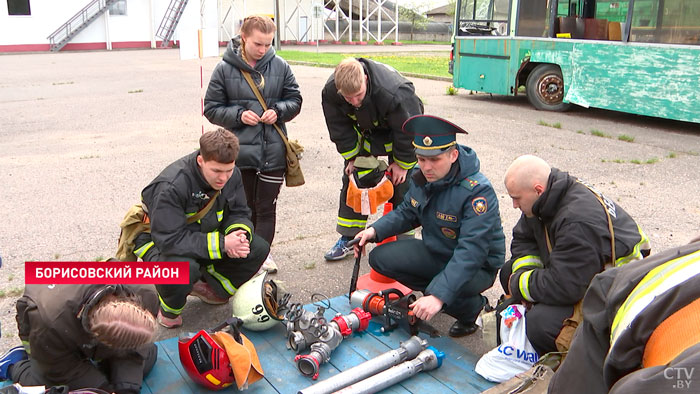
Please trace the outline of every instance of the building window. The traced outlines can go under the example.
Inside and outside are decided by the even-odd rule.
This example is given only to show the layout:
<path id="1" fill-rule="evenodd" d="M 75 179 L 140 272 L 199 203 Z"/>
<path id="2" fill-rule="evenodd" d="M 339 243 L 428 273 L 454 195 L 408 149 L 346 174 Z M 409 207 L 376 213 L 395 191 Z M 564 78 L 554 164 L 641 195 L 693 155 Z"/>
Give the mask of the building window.
<path id="1" fill-rule="evenodd" d="M 7 0 L 8 8 L 8 15 L 31 15 L 30 6 L 30 0 Z"/>
<path id="2" fill-rule="evenodd" d="M 109 6 L 109 11 L 110 15 L 127 15 L 127 13 L 126 0 L 118 0 Z"/>

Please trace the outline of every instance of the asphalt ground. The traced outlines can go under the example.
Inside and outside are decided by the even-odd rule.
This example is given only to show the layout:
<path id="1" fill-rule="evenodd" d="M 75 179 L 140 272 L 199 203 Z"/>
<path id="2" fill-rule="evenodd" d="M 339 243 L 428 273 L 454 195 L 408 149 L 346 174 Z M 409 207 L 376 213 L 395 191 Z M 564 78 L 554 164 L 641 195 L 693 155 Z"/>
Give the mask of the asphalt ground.
<path id="1" fill-rule="evenodd" d="M 16 331 L 14 302 L 24 289 L 24 261 L 89 261 L 111 257 L 116 249 L 120 222 L 127 209 L 139 200 L 140 190 L 168 164 L 195 149 L 202 129 L 209 130 L 214 127 L 200 116 L 200 65 L 205 89 L 218 58 L 180 61 L 177 50 L 124 51 L 2 55 L 0 61 L 0 195 L 4 209 L 0 226 L 0 254 L 4 260 L 0 275 L 0 320 L 2 324 L 1 351 L 20 343 Z M 455 96 L 446 95 L 447 82 L 412 78 L 427 114 L 442 116 L 470 131 L 458 141 L 473 147 L 480 156 L 483 173 L 493 181 L 499 200 L 503 225 L 509 245 L 512 228 L 520 214 L 512 207 L 501 178 L 514 157 L 531 152 L 546 159 L 554 166 L 580 176 L 626 208 L 648 234 L 656 251 L 686 243 L 700 232 L 700 181 L 700 129 L 699 125 L 578 107 L 564 114 L 535 111 L 523 96 L 503 97 L 461 91 Z M 304 99 L 302 113 L 288 125 L 291 137 L 300 140 L 306 149 L 302 164 L 307 183 L 302 187 L 282 189 L 278 204 L 277 234 L 271 251 L 281 270 L 275 277 L 283 281 L 294 302 L 308 303 L 313 292 L 334 296 L 347 292 L 354 259 L 327 264 L 322 256 L 336 241 L 335 225 L 342 160 L 329 140 L 320 105 L 320 91 L 332 69 L 293 65 Z M 183 314 L 185 323 L 181 330 L 159 330 L 160 339 L 216 325 L 231 313 L 230 305 L 211 307 L 191 297 Z M 486 351 L 478 333 L 458 341 L 478 355 Z M 454 319 L 440 314 L 431 322 L 445 333 Z M 486 293 L 493 304 L 501 291 L 498 285 Z M 407 47 L 386 46 L 383 50 L 405 52 Z M 617 139 L 622 134 L 634 138 L 633 143 Z M 611 138 L 593 136 L 593 129 Z M 369 272 L 364 258 L 361 273 Z M 354 46 L 347 52 L 357 52 L 362 47 Z M 560 129 L 540 124 L 560 125 Z"/>

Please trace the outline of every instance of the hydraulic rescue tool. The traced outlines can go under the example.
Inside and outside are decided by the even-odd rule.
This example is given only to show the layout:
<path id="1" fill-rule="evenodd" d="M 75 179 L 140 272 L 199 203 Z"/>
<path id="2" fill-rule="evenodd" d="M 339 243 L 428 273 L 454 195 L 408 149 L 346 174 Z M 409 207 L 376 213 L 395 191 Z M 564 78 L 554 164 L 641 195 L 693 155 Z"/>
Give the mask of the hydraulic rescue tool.
<path id="1" fill-rule="evenodd" d="M 396 289 L 389 289 L 374 293 L 364 289 L 355 291 L 351 294 L 350 301 L 351 305 L 370 313 L 373 316 L 379 317 L 382 325 L 381 331 L 384 332 L 394 329 L 402 322 L 408 323 L 410 335 L 415 335 L 419 332 L 423 332 L 433 337 L 439 337 L 439 331 L 428 323 L 416 317 L 409 305 L 416 301 L 417 297 L 413 294 L 405 295 Z"/>
<path id="2" fill-rule="evenodd" d="M 351 295 L 357 288 L 357 284 L 359 275 L 360 263 L 362 255 L 362 250 L 361 248 L 357 255 L 354 266 L 350 284 L 350 289 L 348 294 Z M 347 247 L 351 247 L 357 243 L 362 239 L 360 238 L 355 238 L 347 242 Z"/>
<path id="3" fill-rule="evenodd" d="M 299 391 L 298 394 L 326 394 L 334 392 L 405 361 L 415 358 L 419 353 L 427 347 L 427 341 L 418 337 L 414 336 L 408 340 L 401 343 L 398 349 L 391 350 L 325 380 Z"/>
<path id="4" fill-rule="evenodd" d="M 288 347 L 298 353 L 310 347 L 310 353 L 305 355 L 298 354 L 294 359 L 301 374 L 317 379 L 320 365 L 328 361 L 332 352 L 341 342 L 344 338 L 349 336 L 354 332 L 365 331 L 371 319 L 371 314 L 359 308 L 355 308 L 348 314 L 344 315 L 338 314 L 329 322 L 324 318 L 324 313 L 330 306 L 330 302 L 326 297 L 327 305 L 319 304 L 315 313 L 304 309 L 302 305 L 296 304 L 290 306 L 286 314 Z M 312 300 L 316 297 L 321 294 L 313 294 Z"/>

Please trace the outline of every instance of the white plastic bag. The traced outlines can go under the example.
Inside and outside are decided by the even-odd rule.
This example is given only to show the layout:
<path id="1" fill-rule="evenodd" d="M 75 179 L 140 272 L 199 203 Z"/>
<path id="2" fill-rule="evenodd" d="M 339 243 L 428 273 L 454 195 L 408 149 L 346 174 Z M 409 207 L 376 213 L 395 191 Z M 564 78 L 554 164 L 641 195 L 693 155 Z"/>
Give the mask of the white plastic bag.
<path id="1" fill-rule="evenodd" d="M 481 357 L 474 370 L 488 380 L 495 382 L 503 382 L 522 372 L 526 371 L 538 361 L 539 357 L 527 338 L 526 331 L 525 307 L 519 303 L 507 307 L 501 314 L 500 334 L 502 341 L 501 345 L 493 349 Z"/>

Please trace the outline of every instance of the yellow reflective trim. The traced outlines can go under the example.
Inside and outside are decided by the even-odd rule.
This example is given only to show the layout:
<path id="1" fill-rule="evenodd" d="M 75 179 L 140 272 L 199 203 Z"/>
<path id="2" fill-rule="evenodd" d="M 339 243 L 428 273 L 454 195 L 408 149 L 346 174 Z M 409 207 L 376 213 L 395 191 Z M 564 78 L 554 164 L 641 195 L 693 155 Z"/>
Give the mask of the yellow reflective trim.
<path id="1" fill-rule="evenodd" d="M 644 257 L 641 253 L 642 248 L 646 249 L 650 249 L 650 243 L 648 238 L 641 228 L 637 225 L 638 230 L 641 238 L 640 242 L 635 245 L 632 252 L 629 255 L 618 258 L 615 262 L 615 266 L 618 267 L 628 263 L 635 260 L 640 260 Z"/>
<path id="2" fill-rule="evenodd" d="M 218 222 L 221 222 L 223 219 L 224 210 L 220 210 L 222 211 L 217 211 L 216 214 L 217 214 L 217 218 Z"/>
<path id="3" fill-rule="evenodd" d="M 442 145 L 438 146 L 429 146 L 431 147 L 424 146 L 420 146 L 413 142 L 412 143 L 414 147 L 427 150 L 439 149 L 443 149 L 449 147 L 453 145 L 456 145 L 456 141 L 454 141 L 447 144 Z"/>
<path id="4" fill-rule="evenodd" d="M 154 246 L 154 242 L 150 241 L 134 251 L 134 254 L 140 258 L 142 258 L 146 254 L 148 250 Z"/>
<path id="5" fill-rule="evenodd" d="M 365 139 L 363 143 L 363 146 L 364 150 L 371 153 L 371 146 L 370 142 Z"/>
<path id="6" fill-rule="evenodd" d="M 220 242 L 219 231 L 215 231 L 207 234 L 208 248 L 209 256 L 211 260 L 221 259 Z"/>
<path id="7" fill-rule="evenodd" d="M 352 114 L 347 114 L 348 117 L 355 121 L 357 121 L 357 119 L 356 115 Z"/>
<path id="8" fill-rule="evenodd" d="M 231 232 L 236 229 L 241 229 L 247 232 L 251 235 L 251 241 L 252 239 L 253 232 L 250 227 L 244 224 L 240 223 L 235 223 L 233 224 L 232 224 L 226 228 L 225 233 L 227 235 Z"/>
<path id="9" fill-rule="evenodd" d="M 359 141 L 357 141 L 355 146 L 352 150 L 345 152 L 341 152 L 341 156 L 345 159 L 347 160 L 351 159 L 359 154 L 360 149 L 359 146 Z"/>
<path id="10" fill-rule="evenodd" d="M 358 227 L 362 228 L 366 227 L 367 220 L 356 220 L 338 217 L 337 222 L 338 225 L 342 227 Z"/>
<path id="11" fill-rule="evenodd" d="M 526 255 L 515 260 L 512 266 L 511 272 L 515 272 L 521 268 L 530 267 L 542 268 L 543 264 L 539 256 L 533 255 Z"/>
<path id="12" fill-rule="evenodd" d="M 237 290 L 227 278 L 216 271 L 213 264 L 207 266 L 207 272 L 213 276 L 222 286 L 230 295 L 234 295 Z"/>
<path id="13" fill-rule="evenodd" d="M 373 171 L 373 169 L 369 169 L 369 170 L 358 171 L 357 173 L 359 177 L 360 177 L 369 173 Z"/>
<path id="14" fill-rule="evenodd" d="M 529 281 L 530 277 L 534 270 L 524 272 L 519 279 L 519 289 L 522 296 L 525 300 L 531 302 L 535 302 L 535 300 L 531 297 L 529 289 Z"/>
<path id="15" fill-rule="evenodd" d="M 393 151 L 393 143 L 389 142 L 391 143 L 388 143 L 384 144 L 385 152 L 389 153 Z"/>
<path id="16" fill-rule="evenodd" d="M 635 318 L 658 296 L 662 294 L 671 288 L 678 285 L 699 274 L 700 274 L 700 250 L 694 253 L 671 260 L 653 269 L 638 283 L 622 305 L 618 310 L 613 321 L 611 328 L 611 348 L 625 330 L 630 327 Z"/>
<path id="17" fill-rule="evenodd" d="M 176 315 L 180 315 L 181 314 L 184 307 L 184 306 L 178 309 L 168 306 L 159 294 L 158 295 L 158 296 L 160 303 L 161 308 L 166 312 L 171 313 Z"/>
<path id="18" fill-rule="evenodd" d="M 408 170 L 414 168 L 417 163 L 417 161 L 410 162 L 406 162 L 399 160 L 394 156 L 393 155 L 393 160 L 403 169 Z"/>
<path id="19" fill-rule="evenodd" d="M 22 340 L 21 343 L 23 346 L 28 355 L 31 354 L 31 349 L 30 342 L 26 340 Z"/>

